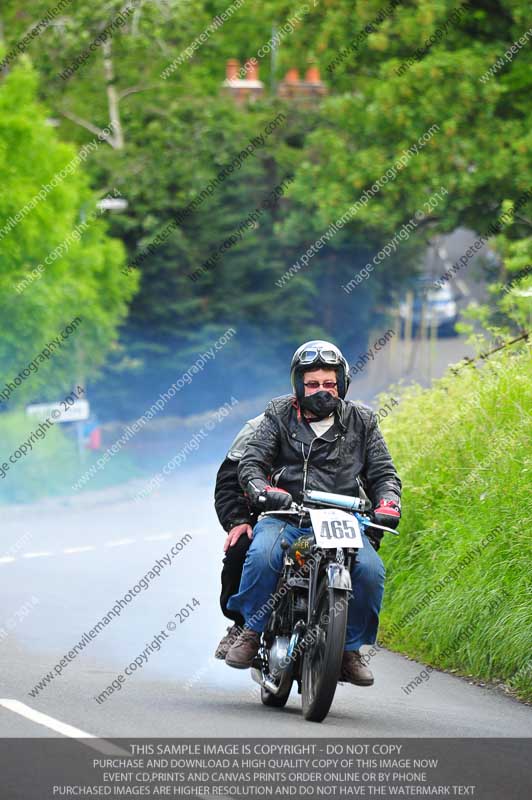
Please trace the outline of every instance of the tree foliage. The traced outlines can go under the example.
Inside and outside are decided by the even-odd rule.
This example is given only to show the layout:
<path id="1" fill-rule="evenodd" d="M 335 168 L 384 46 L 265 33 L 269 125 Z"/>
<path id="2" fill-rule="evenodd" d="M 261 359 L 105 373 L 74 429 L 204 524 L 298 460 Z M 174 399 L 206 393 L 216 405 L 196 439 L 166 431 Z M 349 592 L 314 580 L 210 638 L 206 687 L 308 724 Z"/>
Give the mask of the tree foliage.
<path id="1" fill-rule="evenodd" d="M 91 154 L 59 140 L 54 130 L 47 122 L 47 111 L 37 100 L 37 75 L 24 59 L 5 77 L 0 90 L 0 172 L 3 177 L 3 190 L 0 197 L 0 315 L 2 321 L 0 360 L 4 380 L 11 381 L 78 315 L 82 321 L 47 362 L 43 362 L 13 395 L 13 403 L 39 397 L 54 399 L 50 392 L 71 387 L 75 381 L 94 376 L 104 360 L 135 289 L 135 278 L 127 285 L 119 277 L 124 258 L 123 245 L 107 235 L 105 223 L 100 219 L 95 205 L 97 197 L 90 188 L 84 165 Z"/>
<path id="2" fill-rule="evenodd" d="M 388 13 L 382 0 L 310 0 L 301 6 L 279 0 L 248 0 L 187 57 L 182 53 L 229 4 L 224 0 L 199 3 L 139 0 L 128 17 L 68 80 L 58 75 L 116 19 L 121 3 L 98 0 L 88 6 L 72 3 L 57 22 L 32 42 L 30 55 L 42 77 L 39 89 L 60 122 L 59 136 L 78 145 L 115 119 L 121 135 L 99 149 L 88 165 L 94 183 L 104 191 L 116 186 L 129 201 L 128 213 L 112 217 L 112 233 L 124 241 L 131 265 L 166 227 L 280 110 L 287 119 L 250 158 L 138 265 L 140 288 L 107 369 L 101 397 L 124 387 L 121 408 L 147 401 L 146 387 L 165 386 L 231 324 L 240 331 L 218 362 L 222 382 L 227 364 L 247 366 L 258 379 L 269 357 L 284 356 L 305 337 L 321 335 L 336 339 L 353 359 L 364 348 L 368 327 L 381 325 L 403 280 L 419 267 L 421 255 L 430 238 L 462 224 L 482 232 L 504 207 L 528 189 L 531 143 L 529 45 L 524 46 L 486 81 L 480 78 L 526 30 L 528 5 L 522 0 L 488 0 L 458 5 L 450 0 L 405 0 Z M 318 253 L 281 288 L 275 283 L 306 249 L 434 124 L 439 130 L 399 173 Z M 227 58 L 245 60 L 256 55 L 266 92 L 260 101 L 239 107 L 220 93 Z M 309 106 L 277 99 L 274 88 L 289 67 L 305 71 L 311 61 L 319 65 L 330 94 L 319 104 Z M 341 289 L 442 185 L 448 193 L 432 214 L 348 296 Z M 288 176 L 294 176 L 283 197 L 210 269 L 194 282 L 187 275 L 199 268 L 260 201 Z M 500 282 L 520 263 L 530 261 L 530 215 L 524 207 L 495 243 L 504 262 Z M 2 15 L 7 50 L 38 16 L 45 13 L 47 0 L 33 2 L 31 11 L 20 11 L 18 0 L 7 0 Z M 136 272 L 121 275 L 121 291 L 128 295 Z M 182 61 L 166 79 L 163 70 L 180 57 Z M 266 45 L 276 34 L 277 48 Z M 250 360 L 250 348 L 261 357 Z"/>

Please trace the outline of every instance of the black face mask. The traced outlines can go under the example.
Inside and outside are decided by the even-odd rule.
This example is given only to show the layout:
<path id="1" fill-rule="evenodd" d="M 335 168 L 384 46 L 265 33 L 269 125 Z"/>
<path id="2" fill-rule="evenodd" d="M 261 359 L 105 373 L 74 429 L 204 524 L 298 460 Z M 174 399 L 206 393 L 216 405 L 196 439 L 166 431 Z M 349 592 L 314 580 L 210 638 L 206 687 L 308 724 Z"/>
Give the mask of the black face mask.
<path id="1" fill-rule="evenodd" d="M 327 391 L 321 390 L 301 399 L 300 404 L 303 409 L 310 411 L 315 418 L 319 420 L 323 419 L 333 413 L 337 407 L 339 402 L 339 398 L 332 395 Z"/>

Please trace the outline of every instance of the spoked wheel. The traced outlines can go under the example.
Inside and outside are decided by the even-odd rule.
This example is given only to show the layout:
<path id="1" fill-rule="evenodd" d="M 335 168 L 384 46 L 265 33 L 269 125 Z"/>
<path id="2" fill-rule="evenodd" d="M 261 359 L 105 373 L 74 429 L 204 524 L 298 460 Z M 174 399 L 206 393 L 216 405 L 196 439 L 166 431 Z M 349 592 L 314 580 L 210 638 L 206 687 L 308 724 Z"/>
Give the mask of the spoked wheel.
<path id="1" fill-rule="evenodd" d="M 303 656 L 302 675 L 302 705 L 305 719 L 312 721 L 321 722 L 329 712 L 334 696 L 341 667 L 346 633 L 348 602 L 348 594 L 344 591 L 328 588 L 327 579 L 323 579 L 318 590 L 313 625 L 307 632 L 309 644 Z"/>
<path id="2" fill-rule="evenodd" d="M 261 687 L 261 700 L 264 705 L 271 707 L 276 707 L 281 708 L 285 706 L 288 700 L 292 686 L 292 681 L 290 681 L 289 686 L 278 694 L 273 694 L 263 687 Z"/>

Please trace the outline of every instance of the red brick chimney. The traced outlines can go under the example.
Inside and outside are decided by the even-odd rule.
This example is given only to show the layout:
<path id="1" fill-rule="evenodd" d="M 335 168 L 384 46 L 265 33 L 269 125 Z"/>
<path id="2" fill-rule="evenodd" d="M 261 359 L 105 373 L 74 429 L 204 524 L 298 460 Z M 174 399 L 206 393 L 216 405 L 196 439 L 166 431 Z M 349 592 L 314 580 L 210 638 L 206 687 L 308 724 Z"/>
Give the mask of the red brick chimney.
<path id="1" fill-rule="evenodd" d="M 253 59 L 248 60 L 245 65 L 244 69 L 240 69 L 240 62 L 236 59 L 229 59 L 226 64 L 226 78 L 222 85 L 222 91 L 232 97 L 237 104 L 241 105 L 249 100 L 253 101 L 262 95 L 264 89 L 263 84 L 259 79 L 258 74 L 258 63 Z"/>
<path id="2" fill-rule="evenodd" d="M 257 61 L 253 58 L 245 62 L 244 69 L 248 80 L 257 81 L 259 80 L 259 66 Z"/>
<path id="3" fill-rule="evenodd" d="M 291 68 L 286 74 L 284 82 L 288 84 L 298 84 L 300 81 L 299 71 L 295 68 Z"/>
<path id="4" fill-rule="evenodd" d="M 305 78 L 306 83 L 312 83 L 317 84 L 321 83 L 320 76 L 320 72 L 318 66 L 313 64 L 308 67 Z"/>
<path id="5" fill-rule="evenodd" d="M 287 72 L 283 81 L 279 84 L 278 91 L 279 97 L 292 100 L 303 103 L 312 103 L 318 98 L 326 94 L 327 90 L 325 84 L 321 81 L 318 65 L 311 61 L 305 75 L 305 81 L 300 81 L 298 69 L 292 68 Z"/>
<path id="6" fill-rule="evenodd" d="M 238 79 L 238 75 L 240 68 L 240 62 L 236 59 L 228 59 L 226 66 L 226 81 L 232 81 Z"/>

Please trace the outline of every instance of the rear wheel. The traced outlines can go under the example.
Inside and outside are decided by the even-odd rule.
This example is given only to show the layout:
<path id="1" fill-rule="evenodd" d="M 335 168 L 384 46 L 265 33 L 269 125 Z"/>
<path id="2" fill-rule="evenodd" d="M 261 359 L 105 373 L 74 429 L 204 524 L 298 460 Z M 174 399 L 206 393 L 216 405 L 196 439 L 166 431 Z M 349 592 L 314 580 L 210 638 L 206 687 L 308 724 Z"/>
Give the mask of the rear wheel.
<path id="1" fill-rule="evenodd" d="M 334 696 L 341 667 L 345 641 L 348 604 L 348 592 L 329 588 L 325 577 L 318 590 L 313 624 L 307 632 L 310 642 L 303 656 L 302 675 L 302 703 L 304 716 L 307 720 L 321 722 L 329 712 Z"/>

